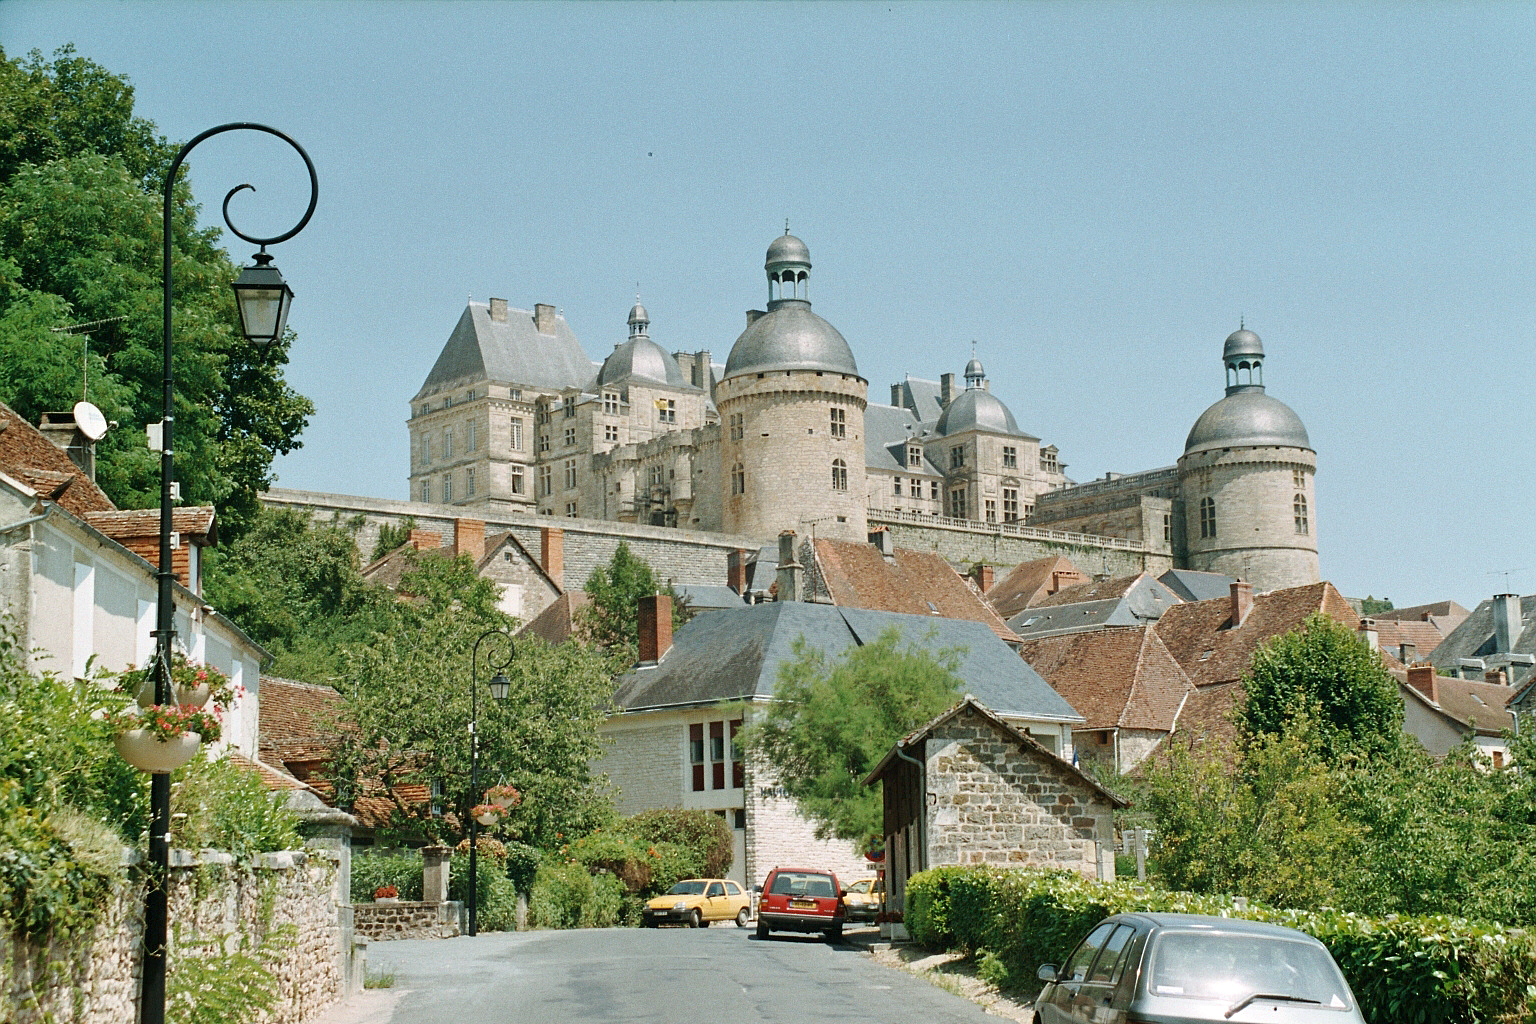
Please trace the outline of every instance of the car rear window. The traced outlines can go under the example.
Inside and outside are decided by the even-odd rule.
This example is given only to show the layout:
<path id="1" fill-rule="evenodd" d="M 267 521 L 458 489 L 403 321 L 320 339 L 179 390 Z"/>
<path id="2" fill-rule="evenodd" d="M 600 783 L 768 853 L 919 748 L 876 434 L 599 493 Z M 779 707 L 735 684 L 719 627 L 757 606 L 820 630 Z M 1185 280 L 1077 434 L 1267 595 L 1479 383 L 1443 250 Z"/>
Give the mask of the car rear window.
<path id="1" fill-rule="evenodd" d="M 1235 935 L 1210 932 L 1165 932 L 1157 937 L 1149 967 L 1149 990 L 1153 995 L 1178 998 L 1215 999 L 1236 1003 L 1256 993 L 1291 996 L 1313 1001 L 1331 1009 L 1346 1010 L 1350 1004 L 1347 987 L 1331 957 L 1321 946 L 1276 936 Z"/>
<path id="2" fill-rule="evenodd" d="M 816 897 L 830 897 L 836 895 L 832 877 L 826 874 L 803 872 L 780 872 L 776 877 L 770 891 L 774 894 L 781 894 Z"/>

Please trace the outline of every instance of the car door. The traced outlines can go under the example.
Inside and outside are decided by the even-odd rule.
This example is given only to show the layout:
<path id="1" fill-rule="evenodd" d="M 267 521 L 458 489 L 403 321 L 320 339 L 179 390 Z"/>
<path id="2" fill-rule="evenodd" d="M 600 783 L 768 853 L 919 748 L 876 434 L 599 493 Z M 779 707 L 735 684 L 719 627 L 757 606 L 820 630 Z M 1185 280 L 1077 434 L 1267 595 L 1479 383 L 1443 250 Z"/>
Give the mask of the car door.
<path id="1" fill-rule="evenodd" d="M 707 920 L 723 920 L 734 916 L 734 911 L 730 909 L 726 896 L 724 885 L 719 880 L 710 883 L 706 889 L 703 914 Z"/>
<path id="2" fill-rule="evenodd" d="M 1049 1001 L 1040 1005 L 1042 1024 L 1066 1024 L 1074 1020 L 1073 1009 L 1079 990 L 1086 981 L 1097 955 L 1116 928 L 1116 921 L 1105 921 L 1096 926 L 1084 940 L 1077 946 L 1058 970 L 1055 986 Z"/>
<path id="3" fill-rule="evenodd" d="M 726 917 L 733 919 L 740 910 L 749 906 L 749 896 L 734 882 L 726 879 L 724 883 L 726 894 L 727 910 Z"/>
<path id="4" fill-rule="evenodd" d="M 1125 968 L 1126 955 L 1135 932 L 1134 926 L 1121 922 L 1107 938 L 1070 1004 L 1069 1018 L 1077 1024 L 1117 1024 L 1125 1019 L 1125 1006 L 1116 1006 L 1114 997 Z"/>

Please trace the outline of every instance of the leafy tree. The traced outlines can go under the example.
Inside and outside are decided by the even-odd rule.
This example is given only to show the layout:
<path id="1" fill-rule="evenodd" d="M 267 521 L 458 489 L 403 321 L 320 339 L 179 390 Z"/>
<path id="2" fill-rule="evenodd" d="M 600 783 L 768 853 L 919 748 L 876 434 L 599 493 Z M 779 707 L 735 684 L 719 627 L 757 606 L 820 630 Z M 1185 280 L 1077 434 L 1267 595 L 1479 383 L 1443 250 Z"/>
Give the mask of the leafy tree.
<path id="1" fill-rule="evenodd" d="M 380 527 L 375 545 L 371 557 L 371 561 L 376 561 L 405 544 L 410 539 L 410 534 L 416 527 L 416 522 L 413 516 L 406 516 L 399 524 L 387 523 Z"/>
<path id="2" fill-rule="evenodd" d="M 1361 603 L 1361 615 L 1370 616 L 1393 610 L 1394 606 L 1390 599 L 1377 599 L 1372 596 L 1367 596 Z"/>
<path id="3" fill-rule="evenodd" d="M 661 583 L 648 563 L 633 554 L 626 543 L 621 540 L 608 563 L 593 570 L 584 588 L 591 602 L 579 613 L 578 632 L 585 641 L 606 649 L 623 649 L 632 653 L 638 648 L 638 606 L 641 598 L 662 593 L 673 597 L 673 627 L 678 629 L 690 616 L 689 611 L 677 597 L 670 583 Z"/>
<path id="4" fill-rule="evenodd" d="M 863 780 L 897 740 L 955 703 L 962 690 L 957 651 L 930 652 L 916 646 L 902 646 L 899 633 L 892 627 L 870 644 L 853 648 L 832 662 L 801 639 L 794 644 L 794 659 L 781 666 L 775 689 L 776 700 L 761 718 L 749 724 L 739 738 L 751 757 L 772 768 L 782 786 L 796 800 L 800 810 L 816 822 L 818 836 L 867 841 L 883 833 L 883 806 L 877 789 L 863 786 Z"/>
<path id="5" fill-rule="evenodd" d="M 0 58 L 0 367 L 0 387 L 17 412 L 35 422 L 42 412 L 68 408 L 84 394 L 121 426 L 97 443 L 98 481 L 122 507 L 150 507 L 159 499 L 158 461 L 145 447 L 140 426 L 161 419 L 161 181 L 176 147 L 157 136 L 152 123 L 133 116 L 131 85 L 66 47 L 48 61 L 35 51 L 24 60 Z M 258 365 L 251 347 L 239 335 L 230 283 L 237 270 L 217 244 L 220 232 L 196 228 L 197 207 L 185 179 L 175 186 L 172 242 L 175 289 L 176 448 L 184 500 L 217 505 L 226 537 L 234 537 L 256 512 L 256 493 L 270 485 L 272 458 L 294 449 L 313 406 L 283 381 L 287 339 L 271 366 Z M 84 336 L 57 334 L 48 328 L 121 317 L 93 332 L 87 353 Z"/>
<path id="6" fill-rule="evenodd" d="M 1257 649 L 1244 681 L 1245 693 L 1236 715 L 1240 730 L 1248 738 L 1283 735 L 1303 719 L 1315 726 L 1318 749 L 1327 760 L 1336 763 L 1350 753 L 1373 754 L 1396 750 L 1403 744 L 1403 707 L 1396 683 L 1375 652 L 1349 628 L 1327 616 L 1314 613 L 1300 630 L 1275 637 Z"/>

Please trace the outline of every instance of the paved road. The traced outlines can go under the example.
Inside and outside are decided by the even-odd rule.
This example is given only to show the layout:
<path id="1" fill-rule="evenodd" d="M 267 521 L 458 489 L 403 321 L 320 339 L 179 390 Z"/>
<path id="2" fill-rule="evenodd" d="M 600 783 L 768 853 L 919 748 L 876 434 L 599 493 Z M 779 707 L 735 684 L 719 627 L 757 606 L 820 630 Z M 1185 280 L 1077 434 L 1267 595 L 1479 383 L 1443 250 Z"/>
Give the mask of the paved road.
<path id="1" fill-rule="evenodd" d="M 717 926 L 707 929 L 620 929 L 517 933 L 486 933 L 474 938 L 369 943 L 369 973 L 394 972 L 393 1007 L 383 1009 L 378 1024 L 521 1024 L 695 1024 L 980 1024 L 997 1021 L 977 1006 L 907 973 L 876 965 L 866 954 L 850 946 L 831 946 L 819 937 L 778 936 L 760 942 L 751 931 Z"/>

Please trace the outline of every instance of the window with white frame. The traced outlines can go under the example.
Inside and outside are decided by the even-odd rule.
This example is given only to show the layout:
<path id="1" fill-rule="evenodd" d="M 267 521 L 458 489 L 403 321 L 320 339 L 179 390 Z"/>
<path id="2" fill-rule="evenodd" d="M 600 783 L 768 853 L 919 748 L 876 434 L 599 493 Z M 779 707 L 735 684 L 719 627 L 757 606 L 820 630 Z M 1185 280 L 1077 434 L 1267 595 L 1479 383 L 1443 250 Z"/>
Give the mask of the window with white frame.
<path id="1" fill-rule="evenodd" d="M 510 425 L 510 445 L 513 451 L 523 451 L 523 427 L 524 425 L 522 417 L 512 417 Z"/>
<path id="2" fill-rule="evenodd" d="M 847 435 L 846 420 L 846 412 L 844 408 L 834 406 L 830 410 L 830 437 L 837 439 L 845 439 Z"/>
<path id="3" fill-rule="evenodd" d="M 832 489 L 845 492 L 848 488 L 848 474 L 846 461 L 840 459 L 834 459 L 831 470 Z"/>

